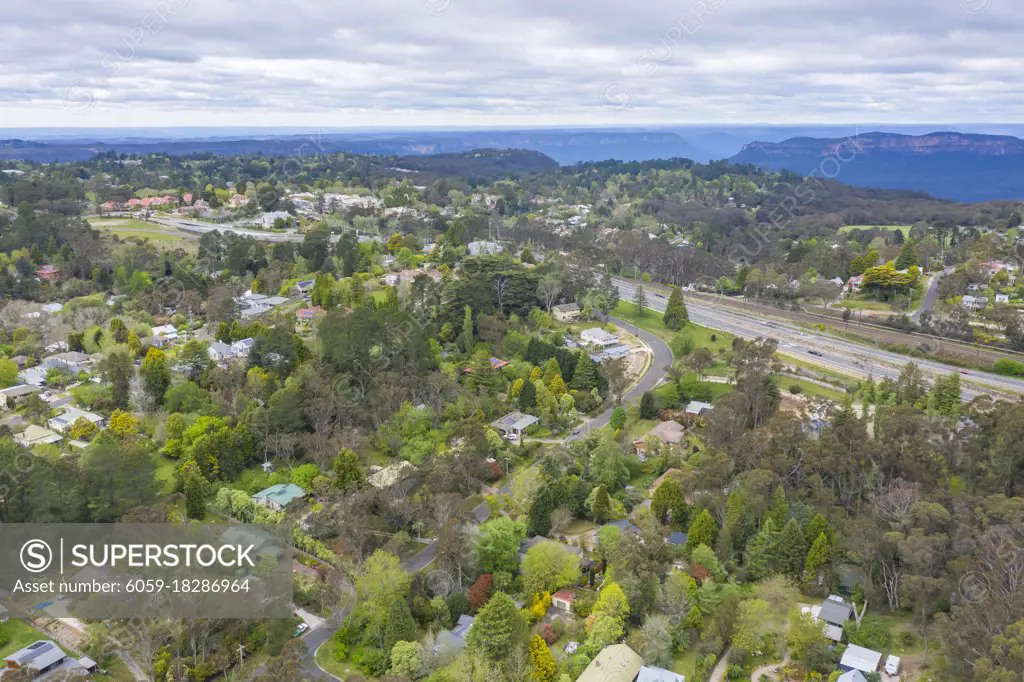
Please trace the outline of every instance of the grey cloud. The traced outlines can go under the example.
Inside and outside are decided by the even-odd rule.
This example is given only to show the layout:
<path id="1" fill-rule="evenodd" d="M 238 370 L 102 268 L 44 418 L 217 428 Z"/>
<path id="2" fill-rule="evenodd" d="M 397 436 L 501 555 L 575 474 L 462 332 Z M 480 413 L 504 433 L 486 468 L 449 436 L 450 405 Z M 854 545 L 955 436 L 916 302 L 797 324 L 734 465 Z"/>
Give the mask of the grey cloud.
<path id="1" fill-rule="evenodd" d="M 769 0 L 648 0 L 626 4 L 618 0 L 391 0 L 338 4 L 304 0 L 48 0 L 8 6 L 0 33 L 0 125 L 123 125 L 143 118 L 148 125 L 202 124 L 261 125 L 270 120 L 332 125 L 509 123 L 509 115 L 524 123 L 641 124 L 658 122 L 909 121 L 1014 120 L 1019 114 L 1019 39 L 1024 33 L 1024 19 L 1007 0 Z M 97 104 L 86 113 L 63 106 L 68 87 L 84 83 L 93 92 Z M 610 112 L 602 106 L 601 95 L 611 85 L 628 89 L 631 106 Z"/>

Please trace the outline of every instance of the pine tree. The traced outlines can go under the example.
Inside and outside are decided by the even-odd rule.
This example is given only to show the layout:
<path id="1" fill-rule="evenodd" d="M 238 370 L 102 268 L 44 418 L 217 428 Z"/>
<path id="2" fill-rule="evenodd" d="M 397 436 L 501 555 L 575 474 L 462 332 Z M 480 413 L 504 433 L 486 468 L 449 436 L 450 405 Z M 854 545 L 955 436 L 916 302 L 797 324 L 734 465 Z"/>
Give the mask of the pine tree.
<path id="1" fill-rule="evenodd" d="M 527 624 L 521 612 L 510 597 L 502 592 L 496 592 L 478 613 L 467 638 L 470 649 L 478 651 L 492 660 L 502 660 L 511 654 L 520 646 L 527 631 Z"/>
<path id="2" fill-rule="evenodd" d="M 183 485 L 185 497 L 186 514 L 188 518 L 202 520 L 206 514 L 205 496 L 207 484 L 195 460 L 186 460 L 180 467 L 179 472 Z"/>
<path id="3" fill-rule="evenodd" d="M 691 550 L 701 544 L 705 545 L 709 547 L 714 546 L 718 528 L 716 522 L 707 509 L 703 509 L 696 517 L 690 525 L 688 531 L 688 536 L 686 546 L 687 550 Z"/>
<path id="4" fill-rule="evenodd" d="M 126 343 L 128 336 L 128 330 L 123 321 L 119 318 L 112 318 L 109 324 L 109 330 L 117 343 Z"/>
<path id="5" fill-rule="evenodd" d="M 665 325 L 669 330 L 677 331 L 681 329 L 689 322 L 688 313 L 683 297 L 682 290 L 678 287 L 673 286 L 667 304 L 663 319 Z"/>
<path id="6" fill-rule="evenodd" d="M 805 583 L 814 584 L 817 582 L 819 573 L 829 562 L 831 554 L 831 546 L 828 538 L 824 532 L 821 532 L 814 541 L 805 559 L 803 579 Z"/>
<path id="7" fill-rule="evenodd" d="M 902 270 L 907 269 L 911 266 L 915 266 L 920 265 L 914 242 L 912 239 L 908 239 L 904 244 L 895 263 L 895 270 Z"/>
<path id="8" fill-rule="evenodd" d="M 777 528 L 785 525 L 789 514 L 789 505 L 785 495 L 785 491 L 781 485 L 777 485 L 772 491 L 769 509 L 766 515 L 771 518 Z"/>
<path id="9" fill-rule="evenodd" d="M 164 352 L 154 347 L 150 347 L 140 367 L 140 371 L 146 391 L 157 404 L 163 404 L 164 395 L 171 383 L 171 374 L 170 367 Z"/>
<path id="10" fill-rule="evenodd" d="M 785 575 L 794 581 L 799 582 L 803 575 L 807 553 L 807 547 L 804 535 L 797 520 L 791 518 L 782 530 L 777 543 L 777 571 Z"/>
<path id="11" fill-rule="evenodd" d="M 647 390 L 642 396 L 639 409 L 641 419 L 653 419 L 657 418 L 657 410 L 653 393 Z"/>
<path id="12" fill-rule="evenodd" d="M 545 385 L 549 385 L 555 376 L 561 376 L 561 370 L 558 361 L 553 357 L 548 360 L 548 361 L 543 372 L 542 380 Z"/>
<path id="13" fill-rule="evenodd" d="M 625 426 L 627 418 L 627 414 L 624 408 L 618 406 L 613 411 L 610 417 L 610 426 L 616 431 L 620 430 Z"/>
<path id="14" fill-rule="evenodd" d="M 571 381 L 570 387 L 577 390 L 589 391 L 597 387 L 599 382 L 597 367 L 587 352 L 581 354 Z"/>
<path id="15" fill-rule="evenodd" d="M 560 375 L 555 375 L 548 385 L 549 389 L 554 396 L 559 397 L 566 393 L 567 389 L 565 382 Z"/>
<path id="16" fill-rule="evenodd" d="M 416 625 L 412 617 L 408 603 L 405 598 L 396 598 L 391 602 L 383 632 L 383 647 L 384 651 L 390 651 L 396 642 L 403 641 L 414 641 L 416 637 Z"/>
<path id="17" fill-rule="evenodd" d="M 533 409 L 536 405 L 537 400 L 536 387 L 533 381 L 525 381 L 518 398 L 518 403 L 520 410 L 527 411 Z"/>
<path id="18" fill-rule="evenodd" d="M 464 309 L 464 317 L 461 331 L 458 337 L 459 346 L 467 353 L 471 353 L 474 345 L 473 320 L 471 308 L 467 305 Z"/>
<path id="19" fill-rule="evenodd" d="M 359 462 L 357 454 L 350 449 L 343 448 L 335 458 L 333 464 L 334 478 L 332 483 L 334 487 L 344 491 L 354 490 L 360 487 L 364 481 L 364 474 Z"/>
<path id="20" fill-rule="evenodd" d="M 545 641 L 537 634 L 533 634 L 529 643 L 529 659 L 532 670 L 532 678 L 534 682 L 554 682 L 556 671 L 556 663 Z"/>
<path id="21" fill-rule="evenodd" d="M 593 492 L 590 508 L 591 514 L 597 522 L 604 522 L 609 516 L 611 508 L 611 501 L 606 487 L 603 484 L 596 487 Z"/>
<path id="22" fill-rule="evenodd" d="M 555 503 L 551 489 L 545 484 L 538 489 L 530 506 L 528 525 L 528 534 L 545 536 L 550 532 L 552 525 L 551 514 L 555 507 Z"/>
<path id="23" fill-rule="evenodd" d="M 660 523 L 670 522 L 679 528 L 685 521 L 688 509 L 682 489 L 678 482 L 672 478 L 666 478 L 656 489 L 651 501 L 651 512 L 654 518 Z"/>
<path id="24" fill-rule="evenodd" d="M 808 545 L 811 545 L 816 539 L 819 534 L 824 533 L 829 534 L 829 524 L 827 520 L 822 514 L 818 513 L 813 516 L 809 521 L 805 530 L 805 539 Z"/>
<path id="25" fill-rule="evenodd" d="M 638 315 L 643 315 L 646 304 L 646 294 L 643 285 L 637 285 L 635 290 L 634 303 L 635 303 Z"/>
<path id="26" fill-rule="evenodd" d="M 778 538 L 778 533 L 770 517 L 764 523 L 759 533 L 747 543 L 745 562 L 748 573 L 753 580 L 761 580 L 775 574 L 776 553 Z"/>

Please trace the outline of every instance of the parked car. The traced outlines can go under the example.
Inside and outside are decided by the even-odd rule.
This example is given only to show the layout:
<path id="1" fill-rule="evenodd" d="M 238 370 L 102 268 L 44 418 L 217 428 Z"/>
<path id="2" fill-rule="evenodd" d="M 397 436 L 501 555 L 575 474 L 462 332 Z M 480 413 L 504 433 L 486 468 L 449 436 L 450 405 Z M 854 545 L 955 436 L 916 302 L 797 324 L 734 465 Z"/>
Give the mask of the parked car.
<path id="1" fill-rule="evenodd" d="M 309 625 L 307 623 L 303 622 L 296 627 L 292 637 L 298 638 L 303 634 L 309 629 Z"/>

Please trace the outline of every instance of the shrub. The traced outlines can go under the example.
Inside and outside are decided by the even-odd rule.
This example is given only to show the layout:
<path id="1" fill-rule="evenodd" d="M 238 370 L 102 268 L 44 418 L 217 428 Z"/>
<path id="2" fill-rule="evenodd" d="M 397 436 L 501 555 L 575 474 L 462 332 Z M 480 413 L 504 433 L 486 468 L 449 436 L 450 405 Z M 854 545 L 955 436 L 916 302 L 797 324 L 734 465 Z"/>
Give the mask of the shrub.
<path id="1" fill-rule="evenodd" d="M 789 387 L 789 392 L 793 395 L 800 395 L 803 391 L 802 387 L 798 384 L 793 383 Z"/>

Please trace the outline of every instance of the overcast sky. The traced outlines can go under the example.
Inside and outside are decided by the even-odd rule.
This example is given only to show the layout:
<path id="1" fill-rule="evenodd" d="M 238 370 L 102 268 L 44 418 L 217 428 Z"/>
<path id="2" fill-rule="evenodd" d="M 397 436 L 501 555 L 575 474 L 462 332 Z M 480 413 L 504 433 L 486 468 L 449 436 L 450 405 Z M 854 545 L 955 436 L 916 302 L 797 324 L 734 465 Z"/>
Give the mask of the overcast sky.
<path id="1" fill-rule="evenodd" d="M 1021 65 L 1024 19 L 1019 0 L 704 0 L 408 0 L 333 1 L 291 0 L 35 0 L 5 3 L 0 29 L 0 126 L 316 125 L 320 126 L 639 125 L 652 123 L 1019 122 L 1024 100 Z"/>

